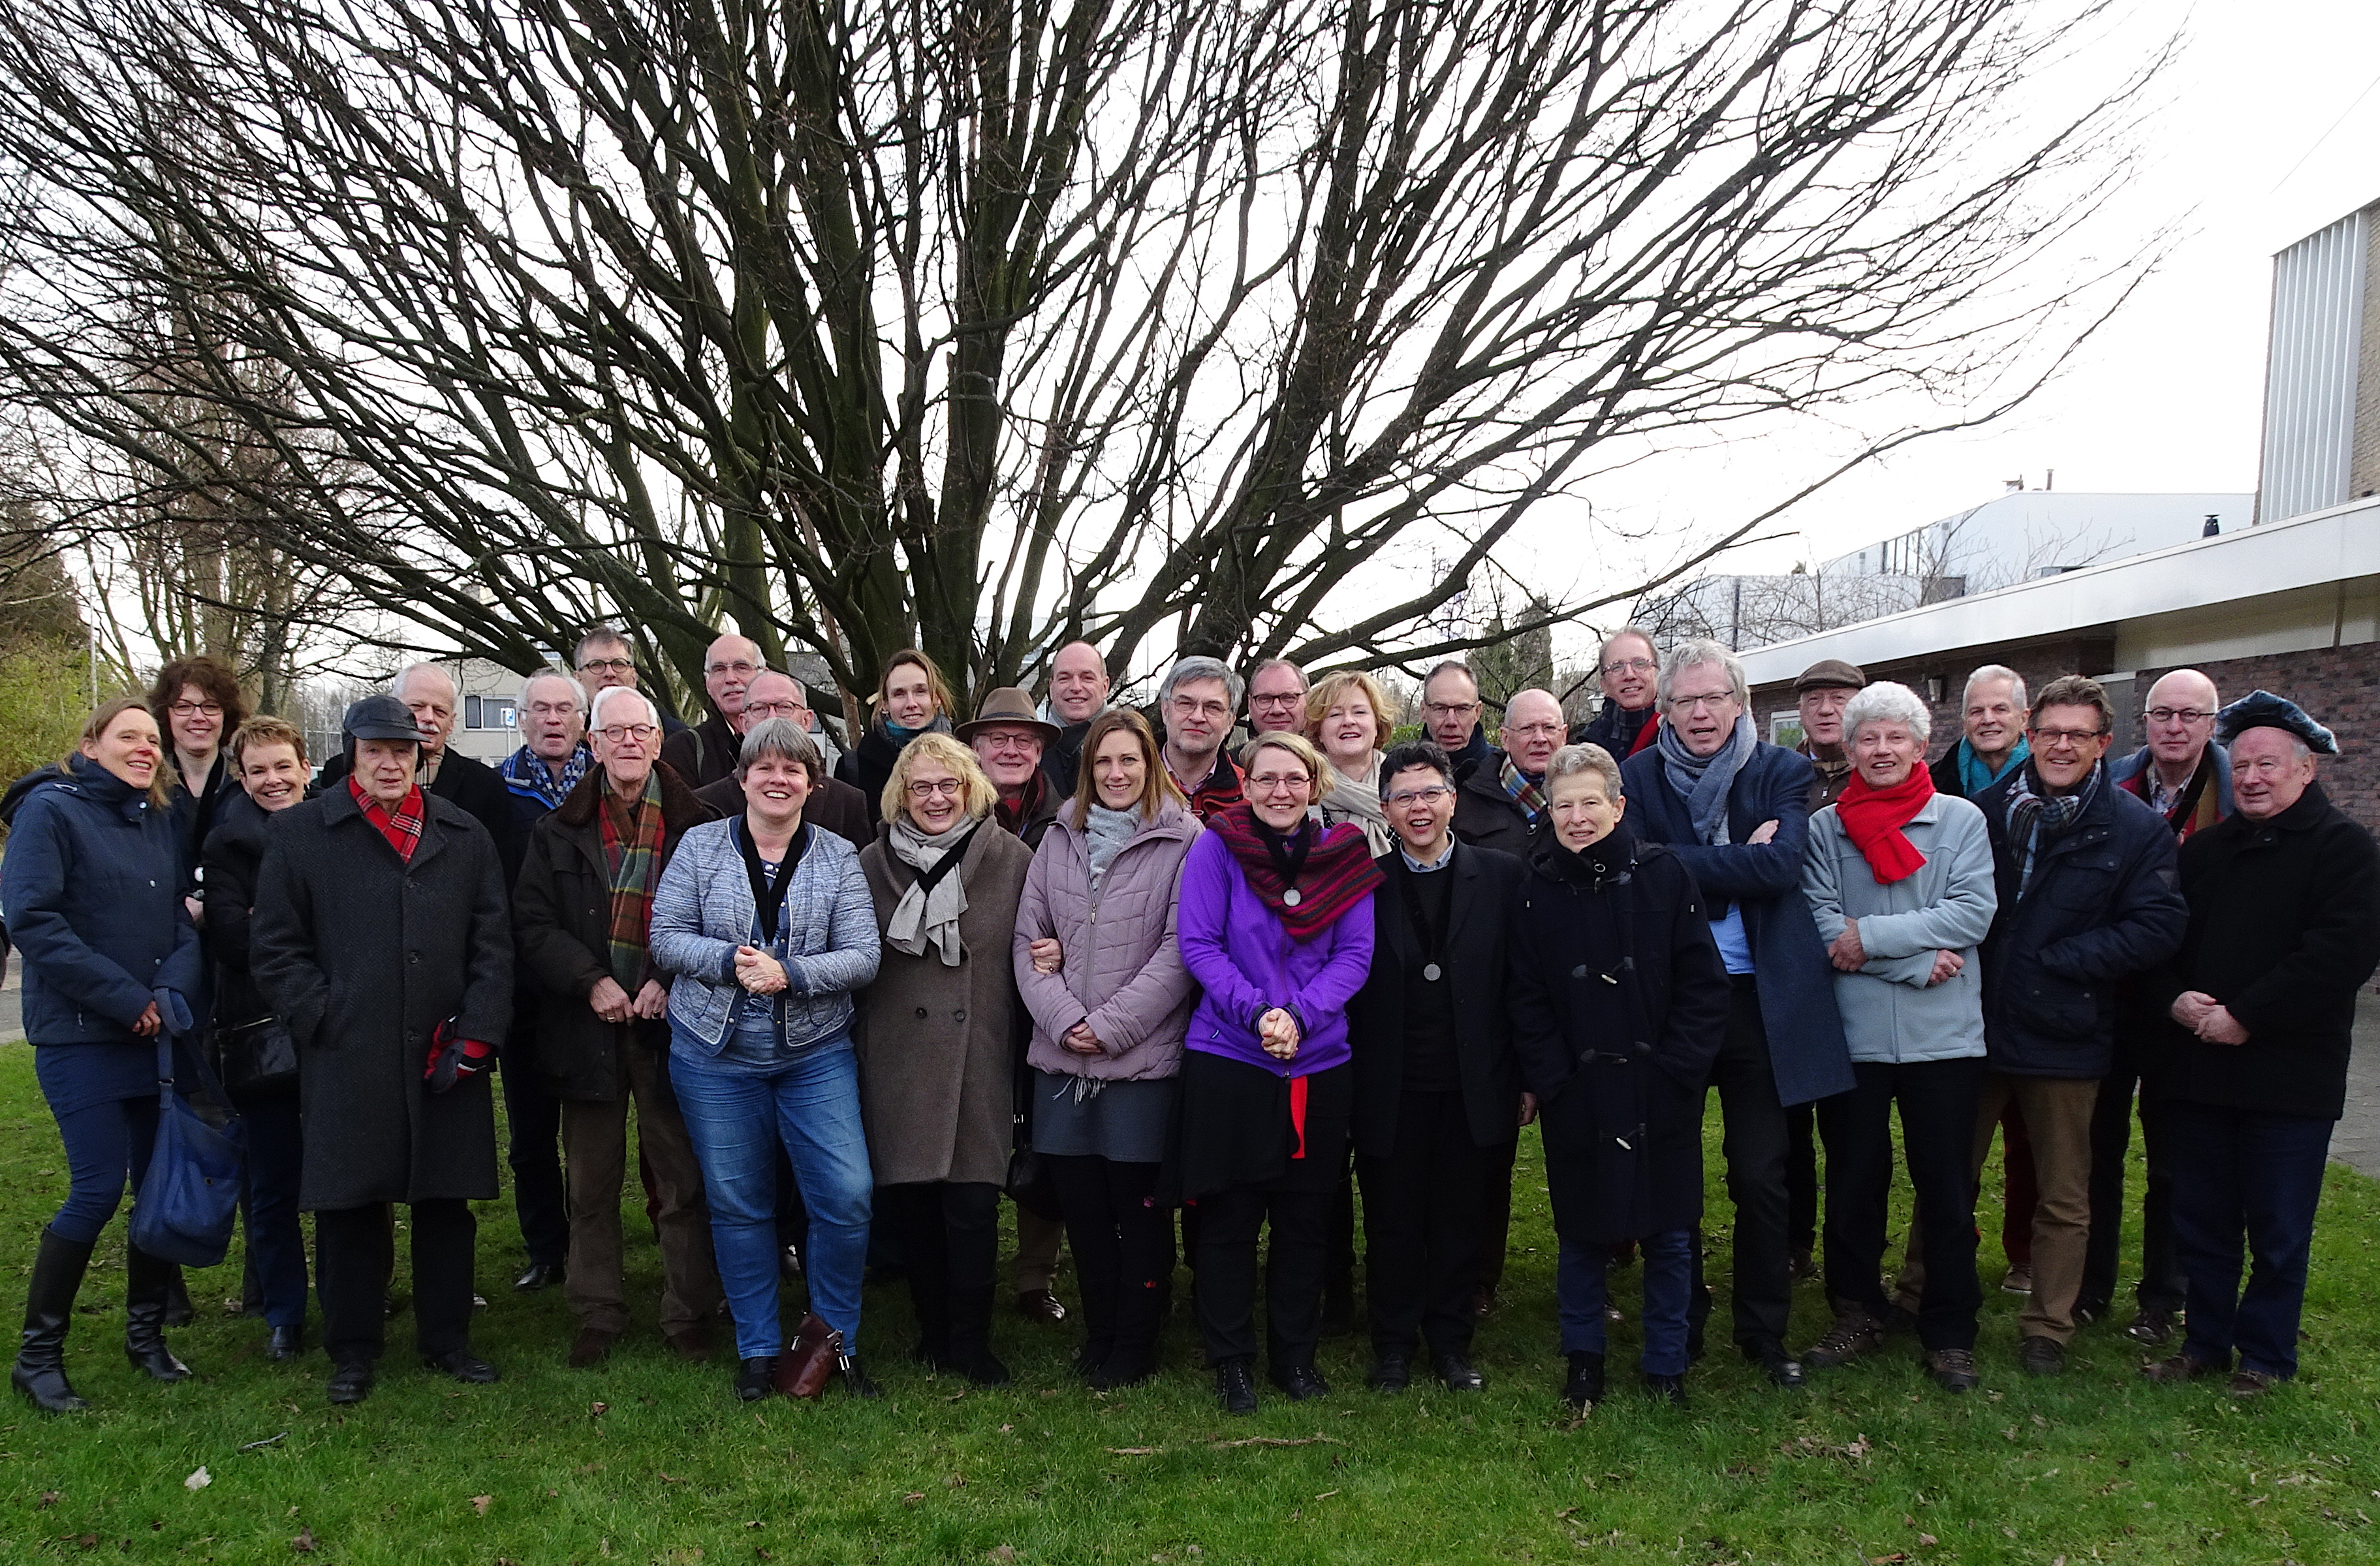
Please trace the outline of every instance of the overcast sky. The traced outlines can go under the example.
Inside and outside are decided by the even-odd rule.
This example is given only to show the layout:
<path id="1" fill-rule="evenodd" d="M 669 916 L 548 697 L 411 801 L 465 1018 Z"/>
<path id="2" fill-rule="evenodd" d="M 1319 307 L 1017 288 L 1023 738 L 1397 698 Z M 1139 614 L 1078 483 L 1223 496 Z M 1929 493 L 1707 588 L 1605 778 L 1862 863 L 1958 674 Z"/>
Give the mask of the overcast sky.
<path id="1" fill-rule="evenodd" d="M 1833 555 L 1993 498 L 2015 476 L 2037 489 L 2052 470 L 2059 492 L 2250 492 L 2255 489 L 2272 253 L 2380 196 L 2380 6 L 2368 0 L 2210 0 L 2192 6 L 2143 0 L 2134 14 L 2143 53 L 2160 35 L 2180 30 L 2184 50 L 2155 94 L 2146 164 L 2098 222 L 2095 247 L 2117 255 L 2173 223 L 2183 230 L 2164 265 L 2063 376 L 2020 414 L 1983 433 L 1932 439 L 1838 485 L 1791 517 L 1794 536 L 1735 552 L 1718 569 L 1771 571 Z M 1777 493 L 1811 466 L 1788 438 L 1668 467 L 1655 493 L 1627 493 L 1621 479 L 1609 499 L 1658 513 L 1666 526 L 1709 532 L 1741 514 L 1746 495 Z M 2125 64 L 2120 34 L 2103 63 L 2112 72 Z"/>

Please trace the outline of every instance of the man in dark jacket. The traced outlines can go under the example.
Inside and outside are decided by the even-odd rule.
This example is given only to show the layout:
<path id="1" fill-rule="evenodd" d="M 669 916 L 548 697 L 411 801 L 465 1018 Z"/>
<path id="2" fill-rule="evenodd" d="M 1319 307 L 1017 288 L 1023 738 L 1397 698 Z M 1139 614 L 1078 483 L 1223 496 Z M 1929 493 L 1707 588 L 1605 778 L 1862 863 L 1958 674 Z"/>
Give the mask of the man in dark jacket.
<path id="1" fill-rule="evenodd" d="M 662 745 L 658 710 L 639 691 L 623 687 L 600 693 L 589 729 L 596 765 L 535 829 L 514 897 L 514 929 L 521 971 L 539 991 L 534 1037 L 521 1038 L 511 1053 L 506 1074 L 524 1072 L 561 1104 L 561 1139 L 568 1172 L 570 1263 L 565 1292 L 579 1329 L 568 1363 L 580 1369 L 602 1362 L 626 1329 L 620 1204 L 629 1103 L 633 1099 L 665 1283 L 660 1321 L 665 1340 L 682 1359 L 701 1360 L 710 1353 L 709 1320 L 721 1300 L 699 1167 L 667 1077 L 667 992 L 646 951 L 650 899 L 672 853 L 688 828 L 717 818 L 656 756 Z"/>
<path id="2" fill-rule="evenodd" d="M 2119 987 L 2114 1058 L 2095 1106 L 2092 1139 L 2091 1232 L 2082 1288 L 2075 1309 L 2078 1319 L 2096 1319 L 2109 1311 L 2117 1287 L 2122 1236 L 2126 1165 L 2136 1090 L 2145 1168 L 2142 1210 L 2142 1270 L 2127 1336 L 2149 1347 L 2169 1342 L 2183 1305 L 2186 1282 L 2176 1253 L 2171 1215 L 2171 1175 L 2159 1099 L 2147 1082 L 2164 1049 L 2168 1022 L 2161 1006 L 2146 1001 L 2137 981 Z M 2224 748 L 2211 743 L 2220 699 L 2214 682 L 2197 670 L 2171 670 L 2152 686 L 2143 717 L 2148 739 L 2141 750 L 2107 764 L 2110 783 L 2159 811 L 2178 844 L 2232 814 L 2231 764 Z"/>
<path id="3" fill-rule="evenodd" d="M 633 648 L 627 637 L 613 626 L 598 625 L 583 635 L 574 649 L 572 667 L 590 704 L 602 689 L 617 686 L 641 689 Z M 660 718 L 664 738 L 687 730 L 690 726 L 665 712 Z"/>
<path id="4" fill-rule="evenodd" d="M 2076 1325 L 2072 1310 L 2082 1280 L 2090 1217 L 2091 1130 L 2099 1081 L 2112 1063 L 2119 986 L 2165 963 L 2179 947 L 2189 914 L 2176 885 L 2174 841 L 2155 813 L 2109 782 L 2101 759 L 2112 737 L 2113 710 L 2097 682 L 2070 674 L 2046 685 L 2034 702 L 2027 733 L 2031 759 L 1976 799 L 1990 830 L 1997 871 L 1998 912 L 1982 953 L 1983 1012 L 1989 1058 L 1978 1109 L 1974 1165 L 1978 1177 L 2004 1106 L 2020 1105 L 2028 1130 L 2038 1196 L 2031 1226 L 2032 1290 L 2020 1318 L 2020 1365 L 2032 1375 L 2058 1374 Z"/>
<path id="5" fill-rule="evenodd" d="M 2179 1354 L 2144 1369 L 2152 1380 L 2176 1382 L 2225 1372 L 2239 1354 L 2230 1393 L 2252 1398 L 2294 1374 L 2311 1239 L 2333 1128 L 2342 1111 L 2357 993 L 2380 964 L 2380 851 L 2370 833 L 2329 803 L 2316 781 L 2316 755 L 2337 755 L 2336 736 L 2291 702 L 2260 690 L 2222 710 L 2215 738 L 2230 749 L 2236 813 L 2192 838 L 2180 853 L 2181 887 L 2191 913 L 2181 950 L 2155 989 L 2170 1010 L 2169 1059 L 2157 1082 L 2174 1152 L 2175 1228 L 2187 1281 L 2187 1335 Z M 2243 1234 L 2252 1258 L 2244 1293 L 2239 1288 Z"/>
<path id="6" fill-rule="evenodd" d="M 1416 1345 L 1425 1341 L 1437 1375 L 1451 1390 L 1475 1390 L 1485 1384 L 1469 1359 L 1475 1319 L 1472 1298 L 1492 1220 L 1491 1174 L 1509 1168 L 1520 1127 L 1535 1117 L 1535 1103 L 1523 1089 L 1503 1002 L 1510 911 L 1525 868 L 1511 855 L 1459 844 L 1450 832 L 1456 787 L 1452 765 L 1440 747 L 1422 742 L 1389 750 L 1380 770 L 1383 800 L 1400 847 L 1375 859 L 1387 880 L 1375 900 L 1374 965 L 1349 1014 L 1355 1078 L 1353 1132 L 1363 1193 L 1367 1288 L 1374 1354 L 1371 1385 L 1387 1391 L 1408 1386 Z"/>
<path id="7" fill-rule="evenodd" d="M 1492 753 L 1481 723 L 1482 706 L 1475 676 L 1464 662 L 1450 659 L 1435 666 L 1427 676 L 1422 690 L 1422 715 L 1425 736 L 1444 750 L 1453 767 L 1457 786 L 1467 781 Z"/>
<path id="8" fill-rule="evenodd" d="M 387 1204 L 409 1203 L 418 1349 L 429 1366 L 467 1383 L 492 1382 L 497 1371 L 469 1350 L 476 1222 L 468 1203 L 497 1196 L 495 1134 L 487 1072 L 510 1026 L 514 978 L 506 890 L 495 843 L 470 815 L 417 784 L 419 735 L 410 714 L 392 697 L 359 700 L 344 720 L 354 755 L 346 782 L 282 813 L 271 835 L 259 880 L 251 932 L 252 974 L 301 1050 L 300 1092 L 308 1128 L 299 1204 L 316 1214 L 317 1270 L 334 1403 L 354 1403 L 368 1394 L 384 1342 L 384 1294 L 393 1260 Z"/>
<path id="9" fill-rule="evenodd" d="M 812 735 L 813 716 L 802 683 L 776 671 L 763 670 L 749 682 L 734 736 L 737 750 L 725 775 L 695 790 L 696 796 L 722 818 L 743 815 L 746 806 L 742 782 L 735 771 L 744 734 L 751 726 L 773 718 L 783 718 Z M 816 782 L 803 812 L 805 822 L 839 836 L 862 849 L 876 840 L 866 800 L 857 786 L 823 774 Z"/>
<path id="10" fill-rule="evenodd" d="M 456 691 L 452 676 L 438 663 L 421 662 L 402 668 L 391 682 L 390 693 L 407 709 L 416 724 L 421 753 L 419 780 L 428 794 L 454 803 L 480 822 L 497 846 L 508 881 L 520 864 L 510 797 L 496 770 L 453 749 L 450 743 L 460 715 Z M 350 759 L 345 753 L 326 759 L 316 785 L 326 793 L 348 775 Z"/>
<path id="11" fill-rule="evenodd" d="M 1516 693 L 1507 704 L 1498 749 L 1491 749 L 1459 788 L 1452 828 L 1457 840 L 1524 858 L 1545 807 L 1544 778 L 1553 754 L 1563 745 L 1566 732 L 1559 701 L 1548 690 L 1528 689 Z"/>
<path id="12" fill-rule="evenodd" d="M 1660 721 L 1656 700 L 1660 662 L 1648 634 L 1628 625 L 1604 639 L 1598 654 L 1598 681 L 1604 698 L 1595 719 L 1572 730 L 1571 742 L 1602 746 L 1617 761 L 1623 762 L 1653 743 Z"/>
<path id="13" fill-rule="evenodd" d="M 1845 661 L 1829 659 L 1810 665 L 1793 683 L 1803 737 L 1795 750 L 1813 763 L 1807 809 L 1812 816 L 1836 801 L 1852 775 L 1852 763 L 1840 719 L 1851 697 L 1866 684 L 1864 671 Z M 1789 1211 L 1793 1276 L 1810 1275 L 1817 1231 L 1818 1190 L 1814 1105 L 1803 1104 L 1789 1107 Z"/>
<path id="14" fill-rule="evenodd" d="M 1086 641 L 1074 641 L 1060 648 L 1052 658 L 1048 684 L 1050 710 L 1059 724 L 1057 738 L 1050 744 L 1043 763 L 1061 800 L 1073 796 L 1079 776 L 1080 753 L 1091 722 L 1106 708 L 1111 682 L 1099 650 Z"/>
<path id="15" fill-rule="evenodd" d="M 1718 643 L 1697 640 L 1674 650 L 1658 681 L 1663 724 L 1657 741 L 1623 768 L 1631 819 L 1643 838 L 1670 845 L 1698 885 L 1732 989 L 1726 1033 L 1712 1075 L 1724 1115 L 1729 1191 L 1736 1208 L 1732 1270 L 1734 1337 L 1742 1351 L 1780 1386 L 1801 1386 L 1802 1368 L 1782 1348 L 1790 1307 L 1789 1108 L 1849 1089 L 1854 1079 L 1834 997 L 1830 966 L 1801 884 L 1808 837 L 1809 761 L 1755 735 L 1742 665 Z M 1693 1304 L 1698 1315 L 1709 1308 L 1698 1278 Z"/>
<path id="16" fill-rule="evenodd" d="M 748 637 L 730 633 L 717 637 L 707 650 L 705 661 L 705 693 L 711 710 L 703 722 L 665 740 L 661 760 L 698 790 L 731 775 L 739 756 L 747 689 L 766 666 L 759 645 Z"/>

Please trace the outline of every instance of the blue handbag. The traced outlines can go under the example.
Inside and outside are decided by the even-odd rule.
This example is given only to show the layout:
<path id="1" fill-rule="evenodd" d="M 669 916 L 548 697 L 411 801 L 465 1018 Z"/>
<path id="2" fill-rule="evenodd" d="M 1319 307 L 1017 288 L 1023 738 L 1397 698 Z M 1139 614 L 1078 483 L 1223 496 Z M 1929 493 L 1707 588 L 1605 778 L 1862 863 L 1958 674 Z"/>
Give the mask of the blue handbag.
<path id="1" fill-rule="evenodd" d="M 176 1090 L 173 1038 L 161 1027 L 158 1041 L 161 1095 L 156 1140 L 129 1219 L 130 1243 L 151 1256 L 189 1267 L 212 1267 L 225 1260 L 241 1191 L 248 1149 L 246 1129 L 200 1050 L 187 1052 L 211 1101 L 203 1111 L 199 1102 Z"/>

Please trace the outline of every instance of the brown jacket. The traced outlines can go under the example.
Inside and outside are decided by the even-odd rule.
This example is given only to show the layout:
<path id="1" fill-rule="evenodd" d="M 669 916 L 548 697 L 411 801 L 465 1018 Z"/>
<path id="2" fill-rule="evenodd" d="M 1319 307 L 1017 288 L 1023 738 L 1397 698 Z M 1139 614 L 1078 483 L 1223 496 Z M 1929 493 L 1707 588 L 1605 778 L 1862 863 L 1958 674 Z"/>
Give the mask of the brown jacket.
<path id="1" fill-rule="evenodd" d="M 876 978 L 865 993 L 855 1038 L 861 1075 L 861 1102 L 870 1159 L 879 1186 L 934 1181 L 1003 1183 L 1012 1148 L 1018 1002 L 1011 961 L 1012 936 L 1033 854 L 1019 840 L 987 817 L 969 843 L 958 869 L 968 901 L 960 921 L 962 961 L 946 966 L 932 950 L 915 957 L 886 943 Z M 882 931 L 916 872 L 891 853 L 886 827 L 859 857 Z"/>

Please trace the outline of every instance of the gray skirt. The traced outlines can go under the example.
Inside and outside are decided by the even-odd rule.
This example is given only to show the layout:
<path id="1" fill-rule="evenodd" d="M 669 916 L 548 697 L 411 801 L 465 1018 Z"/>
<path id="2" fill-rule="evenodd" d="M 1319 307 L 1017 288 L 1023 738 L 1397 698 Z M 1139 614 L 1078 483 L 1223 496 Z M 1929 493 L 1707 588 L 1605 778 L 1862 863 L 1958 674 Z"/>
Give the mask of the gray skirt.
<path id="1" fill-rule="evenodd" d="M 1037 1152 L 1055 1156 L 1096 1156 L 1121 1162 L 1159 1163 L 1163 1159 L 1177 1089 L 1176 1078 L 1109 1082 L 1095 1095 L 1076 1099 L 1077 1076 L 1038 1070 L 1034 1071 L 1030 1125 L 1031 1145 Z"/>

